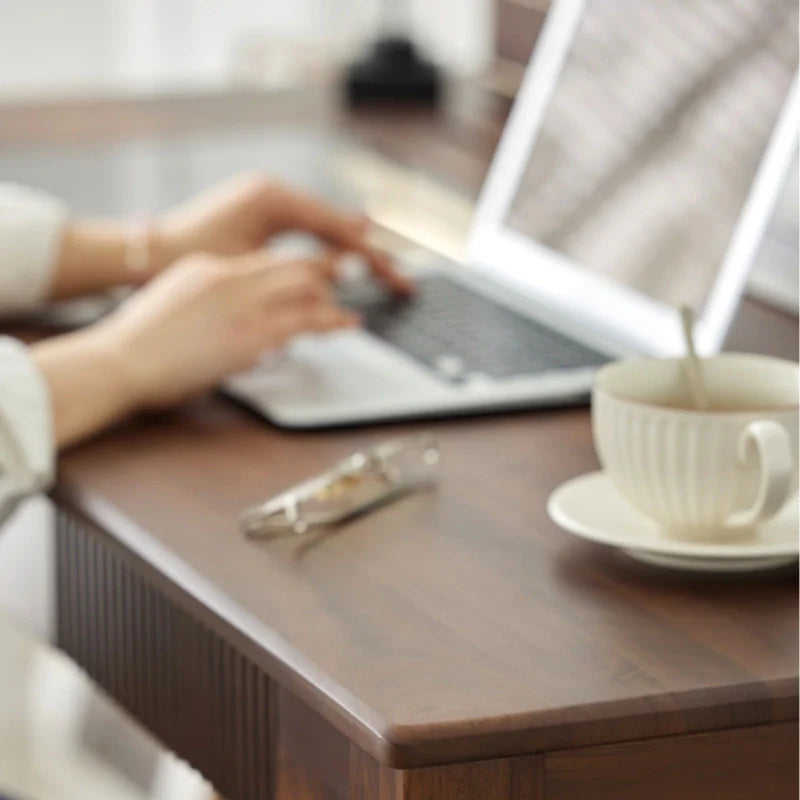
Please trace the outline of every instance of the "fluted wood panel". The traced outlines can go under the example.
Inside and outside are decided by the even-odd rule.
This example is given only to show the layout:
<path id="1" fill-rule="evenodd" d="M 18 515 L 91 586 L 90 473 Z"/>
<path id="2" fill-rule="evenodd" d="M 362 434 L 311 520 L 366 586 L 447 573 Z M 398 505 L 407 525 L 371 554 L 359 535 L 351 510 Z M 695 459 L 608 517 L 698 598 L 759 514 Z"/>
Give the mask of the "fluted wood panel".
<path id="1" fill-rule="evenodd" d="M 227 800 L 264 800 L 271 797 L 270 740 L 270 710 L 271 686 L 267 675 L 145 578 L 105 536 L 84 521 L 60 509 L 57 524 L 58 643 L 100 685 L 168 747 L 198 768 Z"/>

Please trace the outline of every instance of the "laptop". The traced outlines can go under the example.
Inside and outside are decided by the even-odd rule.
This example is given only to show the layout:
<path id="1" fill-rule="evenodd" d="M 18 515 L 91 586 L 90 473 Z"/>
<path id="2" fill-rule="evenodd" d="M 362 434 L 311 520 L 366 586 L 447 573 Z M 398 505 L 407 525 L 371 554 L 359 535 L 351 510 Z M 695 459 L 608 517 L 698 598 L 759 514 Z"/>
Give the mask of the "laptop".
<path id="1" fill-rule="evenodd" d="M 394 297 L 366 281 L 343 286 L 342 301 L 362 312 L 364 329 L 295 340 L 283 353 L 267 357 L 255 368 L 228 381 L 225 390 L 278 425 L 300 429 L 503 411 L 584 402 L 596 370 L 605 361 L 637 355 L 669 356 L 681 353 L 682 343 L 676 305 L 687 302 L 695 309 L 697 348 L 705 355 L 719 350 L 746 284 L 747 274 L 797 145 L 797 7 L 793 0 L 703 0 L 642 3 L 638 0 L 557 0 L 552 5 L 479 199 L 463 264 L 433 256 L 407 268 L 420 286 L 413 300 Z"/>

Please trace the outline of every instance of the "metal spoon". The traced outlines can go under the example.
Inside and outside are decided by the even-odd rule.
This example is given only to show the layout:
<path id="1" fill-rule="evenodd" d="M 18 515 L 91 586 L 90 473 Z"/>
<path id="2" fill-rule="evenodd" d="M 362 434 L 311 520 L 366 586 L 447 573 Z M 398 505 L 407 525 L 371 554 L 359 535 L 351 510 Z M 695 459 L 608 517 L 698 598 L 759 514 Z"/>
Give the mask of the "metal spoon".
<path id="1" fill-rule="evenodd" d="M 695 407 L 700 410 L 708 410 L 708 395 L 703 374 L 702 363 L 696 352 L 693 335 L 694 321 L 694 313 L 689 305 L 680 305 L 680 313 L 686 351 L 683 362 Z"/>

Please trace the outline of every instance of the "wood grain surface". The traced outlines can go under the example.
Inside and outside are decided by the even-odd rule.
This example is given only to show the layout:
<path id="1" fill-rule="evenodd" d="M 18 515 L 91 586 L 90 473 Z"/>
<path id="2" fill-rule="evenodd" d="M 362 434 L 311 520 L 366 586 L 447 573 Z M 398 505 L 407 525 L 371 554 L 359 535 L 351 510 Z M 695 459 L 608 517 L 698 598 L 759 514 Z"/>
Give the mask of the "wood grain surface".
<path id="1" fill-rule="evenodd" d="M 350 450 L 421 426 L 300 434 L 275 430 L 221 399 L 210 398 L 180 411 L 139 419 L 67 454 L 62 460 L 56 499 L 83 511 L 210 609 L 253 641 L 267 669 L 329 718 L 364 750 L 397 767 L 521 753 L 796 718 L 797 618 L 795 569 L 746 577 L 684 576 L 635 564 L 614 552 L 566 536 L 546 517 L 546 497 L 562 480 L 596 467 L 586 410 L 552 411 L 432 424 L 445 456 L 438 489 L 406 498 L 327 535 L 256 542 L 243 540 L 234 523 L 241 508 L 321 469 Z"/>

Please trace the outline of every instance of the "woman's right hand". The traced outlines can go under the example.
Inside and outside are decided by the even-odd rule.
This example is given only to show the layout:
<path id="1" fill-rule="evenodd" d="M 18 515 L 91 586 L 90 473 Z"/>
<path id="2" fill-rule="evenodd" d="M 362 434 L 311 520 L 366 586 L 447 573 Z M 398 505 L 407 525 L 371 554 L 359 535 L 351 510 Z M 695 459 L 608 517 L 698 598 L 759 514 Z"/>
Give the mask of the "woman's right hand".
<path id="1" fill-rule="evenodd" d="M 80 332 L 48 340 L 34 347 L 34 356 L 49 385 L 53 402 L 56 441 L 61 445 L 76 441 L 130 411 L 174 404 L 211 387 L 230 374 L 251 366 L 264 351 L 281 347 L 295 335 L 306 332 L 325 332 L 357 326 L 358 317 L 336 306 L 330 286 L 333 263 L 328 259 L 293 261 L 278 259 L 265 250 L 229 258 L 204 254 L 188 255 L 133 295 L 109 317 Z"/>
<path id="2" fill-rule="evenodd" d="M 266 250 L 230 258 L 198 253 L 184 258 L 133 296 L 99 326 L 98 332 L 112 342 L 124 364 L 129 388 L 139 407 L 156 407 L 177 403 L 218 383 L 229 374 L 251 367 L 263 352 L 281 347 L 297 334 L 309 332 L 320 333 L 357 326 L 359 317 L 336 306 L 330 284 L 333 264 L 330 259 L 285 260 L 271 255 Z"/>

